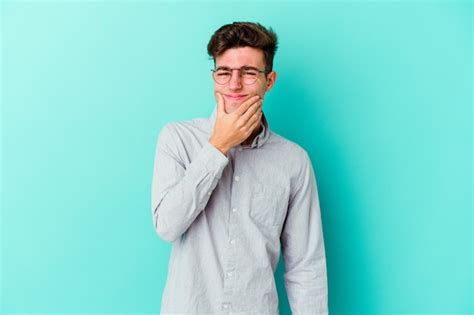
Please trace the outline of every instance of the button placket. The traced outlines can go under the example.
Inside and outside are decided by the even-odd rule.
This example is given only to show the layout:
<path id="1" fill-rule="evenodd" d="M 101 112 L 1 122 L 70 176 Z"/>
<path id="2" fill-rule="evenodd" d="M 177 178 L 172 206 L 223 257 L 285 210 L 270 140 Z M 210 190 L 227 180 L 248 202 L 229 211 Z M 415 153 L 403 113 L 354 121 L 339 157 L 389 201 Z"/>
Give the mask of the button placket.
<path id="1" fill-rule="evenodd" d="M 237 268 L 238 238 L 239 228 L 237 212 L 240 208 L 238 195 L 240 190 L 240 182 L 242 179 L 238 172 L 234 172 L 231 177 L 234 183 L 230 185 L 231 189 L 231 208 L 230 208 L 227 244 L 227 253 L 226 262 L 223 267 L 224 285 L 224 294 L 228 302 L 234 298 L 236 281 L 238 280 Z M 228 308 L 225 310 L 230 312 L 230 302 Z M 233 165 L 235 171 L 238 165 Z"/>
<path id="2" fill-rule="evenodd" d="M 228 239 L 228 243 L 227 250 L 228 256 L 227 261 L 225 265 L 224 272 L 224 293 L 229 297 L 233 296 L 234 290 L 235 275 L 236 269 L 235 271 L 237 261 L 236 260 L 236 239 L 235 234 L 236 236 L 235 230 L 239 227 L 236 223 L 236 219 L 233 214 L 237 211 L 237 207 L 232 207 L 232 210 L 229 222 Z"/>

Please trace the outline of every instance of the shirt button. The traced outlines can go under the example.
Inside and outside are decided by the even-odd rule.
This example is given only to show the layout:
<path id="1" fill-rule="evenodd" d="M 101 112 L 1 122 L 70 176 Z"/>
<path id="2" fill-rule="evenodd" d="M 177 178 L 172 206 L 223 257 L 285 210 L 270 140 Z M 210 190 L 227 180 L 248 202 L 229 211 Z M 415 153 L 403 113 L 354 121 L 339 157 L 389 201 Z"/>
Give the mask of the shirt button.
<path id="1" fill-rule="evenodd" d="M 229 304 L 227 303 L 223 303 L 223 305 L 222 305 L 224 309 L 228 309 L 229 308 Z"/>
<path id="2" fill-rule="evenodd" d="M 232 272 L 228 272 L 227 274 L 229 278 L 230 277 L 232 276 Z"/>
<path id="3" fill-rule="evenodd" d="M 240 179 L 240 177 L 239 176 L 235 176 L 235 181 L 239 181 Z"/>
<path id="4" fill-rule="evenodd" d="M 208 192 L 208 194 L 207 192 L 208 196 L 211 196 L 212 192 Z"/>
<path id="5" fill-rule="evenodd" d="M 230 242 L 232 245 L 235 244 L 235 240 L 233 238 Z"/>
<path id="6" fill-rule="evenodd" d="M 238 151 L 242 151 L 243 150 L 240 146 L 238 149 Z"/>
<path id="7" fill-rule="evenodd" d="M 232 211 L 235 212 L 238 210 L 235 208 L 233 208 Z"/>

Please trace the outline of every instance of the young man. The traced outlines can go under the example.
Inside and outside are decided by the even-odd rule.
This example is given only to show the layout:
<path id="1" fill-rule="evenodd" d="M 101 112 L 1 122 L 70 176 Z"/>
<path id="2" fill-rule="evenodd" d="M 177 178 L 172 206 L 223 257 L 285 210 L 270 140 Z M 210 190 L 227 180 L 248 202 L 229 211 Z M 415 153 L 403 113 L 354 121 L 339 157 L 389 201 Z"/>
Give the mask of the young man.
<path id="1" fill-rule="evenodd" d="M 279 260 L 281 245 L 286 269 L 284 278 L 291 309 L 294 314 L 327 314 L 327 284 L 325 252 L 317 187 L 310 158 L 303 148 L 270 130 L 268 122 L 262 111 L 263 97 L 274 85 L 277 75 L 272 69 L 277 43 L 277 34 L 257 23 L 235 22 L 218 28 L 211 38 L 207 48 L 216 68 L 212 72 L 217 105 L 209 118 L 200 118 L 166 124 L 158 135 L 152 184 L 152 215 L 156 231 L 161 238 L 172 243 L 168 277 L 162 299 L 161 314 L 278 314 L 278 297 L 273 273 Z"/>

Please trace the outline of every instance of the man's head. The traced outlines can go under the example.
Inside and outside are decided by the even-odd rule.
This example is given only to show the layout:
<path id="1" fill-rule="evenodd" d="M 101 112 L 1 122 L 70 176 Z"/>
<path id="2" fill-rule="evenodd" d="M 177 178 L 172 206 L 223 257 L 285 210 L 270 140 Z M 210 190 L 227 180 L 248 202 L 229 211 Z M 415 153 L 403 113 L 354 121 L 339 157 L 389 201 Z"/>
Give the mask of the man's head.
<path id="1" fill-rule="evenodd" d="M 277 36 L 271 29 L 267 29 L 258 23 L 246 22 L 236 22 L 220 27 L 212 36 L 208 44 L 207 49 L 209 56 L 213 58 L 215 69 L 220 71 L 212 73 L 215 79 L 214 84 L 214 92 L 219 92 L 224 96 L 226 113 L 232 112 L 236 109 L 247 99 L 254 95 L 259 95 L 264 98 L 265 93 L 271 89 L 276 79 L 276 73 L 273 69 L 273 61 L 277 46 Z M 230 69 L 241 69 L 242 77 L 238 71 Z"/>

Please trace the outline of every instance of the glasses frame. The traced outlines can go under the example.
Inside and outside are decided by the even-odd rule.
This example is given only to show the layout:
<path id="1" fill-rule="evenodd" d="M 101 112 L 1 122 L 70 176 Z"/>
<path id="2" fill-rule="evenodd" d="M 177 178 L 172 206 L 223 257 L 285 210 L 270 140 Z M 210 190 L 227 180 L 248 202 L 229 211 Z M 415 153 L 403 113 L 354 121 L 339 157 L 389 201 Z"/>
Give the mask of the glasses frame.
<path id="1" fill-rule="evenodd" d="M 252 70 L 256 71 L 260 73 L 264 73 L 266 75 L 265 76 L 271 72 L 272 71 L 261 70 L 254 67 L 244 66 L 240 68 L 237 68 L 220 67 L 216 69 L 211 69 L 212 75 L 214 82 L 220 85 L 225 85 L 229 83 L 232 78 L 233 72 L 235 70 L 239 70 L 239 76 L 241 79 L 242 75 L 242 71 L 245 69 L 248 70 Z M 230 76 L 228 81 L 224 83 L 220 83 L 215 79 L 214 75 L 216 71 L 221 70 L 224 68 L 224 70 L 228 70 L 231 72 L 231 76 Z M 249 85 L 255 84 L 256 80 L 257 82 L 258 77 L 256 77 L 255 81 L 251 83 L 245 83 L 244 79 L 242 81 L 244 84 Z"/>

